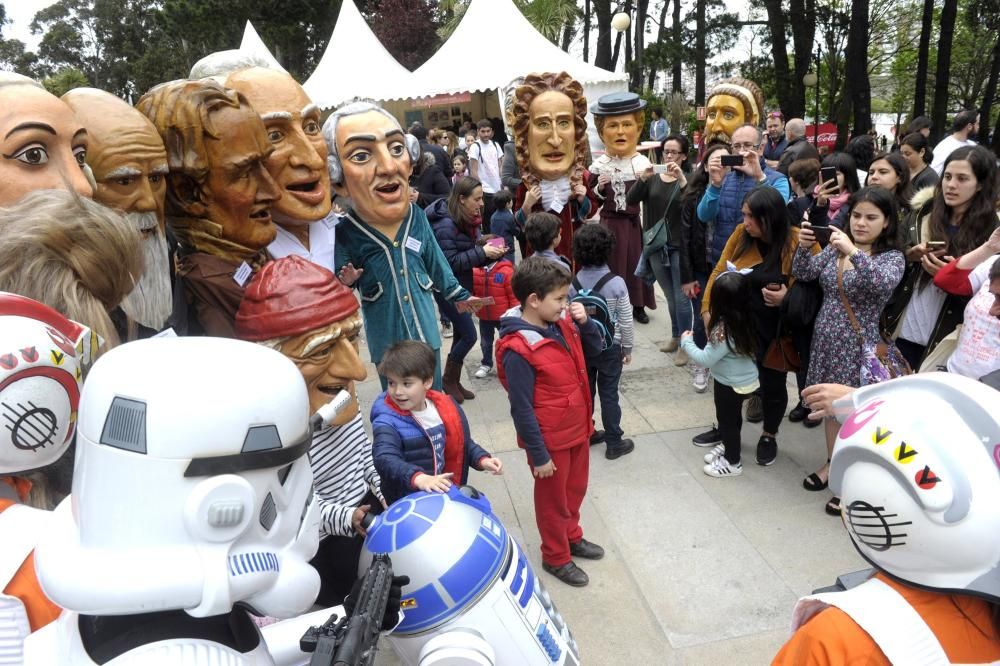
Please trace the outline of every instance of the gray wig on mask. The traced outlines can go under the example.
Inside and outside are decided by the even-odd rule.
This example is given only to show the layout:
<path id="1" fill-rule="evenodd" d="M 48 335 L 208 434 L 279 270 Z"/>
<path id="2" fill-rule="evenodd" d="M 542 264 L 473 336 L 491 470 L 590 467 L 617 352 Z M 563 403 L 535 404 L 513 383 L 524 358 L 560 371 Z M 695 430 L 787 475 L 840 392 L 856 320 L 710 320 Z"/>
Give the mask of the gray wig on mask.
<path id="1" fill-rule="evenodd" d="M 378 112 L 390 119 L 398 129 L 403 130 L 397 119 L 390 113 L 378 105 L 368 101 L 354 101 L 338 107 L 327 119 L 323 125 L 322 132 L 328 148 L 327 165 L 332 185 L 341 185 L 343 180 L 343 171 L 336 143 L 336 131 L 339 120 L 344 117 L 374 111 Z M 405 134 L 406 146 L 412 163 L 415 167 L 419 162 L 421 155 L 421 148 L 418 140 L 410 134 Z"/>
<path id="2" fill-rule="evenodd" d="M 198 80 L 204 78 L 211 78 L 224 85 L 228 75 L 238 71 L 255 67 L 267 69 L 273 69 L 271 63 L 255 54 L 237 49 L 214 52 L 204 57 L 194 64 L 188 76 L 189 80 Z"/>

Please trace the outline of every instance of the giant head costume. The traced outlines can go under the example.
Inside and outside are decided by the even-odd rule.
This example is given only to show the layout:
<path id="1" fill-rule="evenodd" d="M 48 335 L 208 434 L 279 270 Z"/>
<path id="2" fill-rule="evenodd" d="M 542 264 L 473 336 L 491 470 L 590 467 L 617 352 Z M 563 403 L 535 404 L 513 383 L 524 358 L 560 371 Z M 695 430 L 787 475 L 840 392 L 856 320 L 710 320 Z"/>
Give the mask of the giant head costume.
<path id="1" fill-rule="evenodd" d="M 397 229 L 409 210 L 410 202 L 408 178 L 421 154 L 418 139 L 405 133 L 396 118 L 377 105 L 367 102 L 354 102 L 338 108 L 324 123 L 323 132 L 329 152 L 327 160 L 332 186 L 339 195 L 349 197 L 353 208 L 365 222 L 379 229 Z"/>
<path id="2" fill-rule="evenodd" d="M 628 158 L 635 154 L 645 120 L 643 108 L 647 105 L 636 93 L 626 92 L 617 92 L 602 96 L 590 109 L 594 117 L 596 127 L 605 147 L 607 154 L 615 158 Z"/>
<path id="3" fill-rule="evenodd" d="M 89 142 L 86 160 L 94 175 L 95 185 L 94 198 L 97 202 L 121 211 L 143 236 L 145 267 L 134 289 L 122 303 L 122 308 L 130 318 L 148 328 L 158 330 L 163 327 L 172 310 L 171 267 L 165 229 L 164 211 L 168 170 L 166 151 L 154 125 L 141 113 L 114 95 L 94 88 L 79 88 L 66 93 L 62 98 L 74 111 L 78 119 L 87 127 Z"/>
<path id="4" fill-rule="evenodd" d="M 172 81 L 153 88 L 140 99 L 137 108 L 152 121 L 166 147 L 169 170 L 165 212 L 181 242 L 190 250 L 216 255 L 236 264 L 251 258 L 273 240 L 276 231 L 271 216 L 271 208 L 281 195 L 263 163 L 273 150 L 259 116 L 243 96 L 208 79 L 196 81 Z"/>
<path id="5" fill-rule="evenodd" d="M 532 187 L 542 181 L 553 181 L 568 176 L 573 186 L 583 183 L 583 175 L 588 148 L 586 113 L 587 107 L 582 85 L 566 73 L 528 74 L 514 93 L 515 100 L 511 114 L 514 120 L 515 153 L 525 186 Z"/>
<path id="6" fill-rule="evenodd" d="M 294 362 L 301 372 L 309 391 L 310 409 L 315 413 L 342 390 L 350 394 L 351 402 L 339 414 L 331 425 L 344 425 L 358 414 L 354 382 L 365 379 L 367 373 L 359 354 L 358 344 L 362 323 L 358 302 L 349 288 L 345 286 L 329 271 L 295 255 L 267 263 L 247 287 L 244 298 L 236 317 L 236 332 L 238 337 L 276 349 Z"/>
<path id="7" fill-rule="evenodd" d="M 31 191 L 42 189 L 63 189 L 75 191 L 86 198 L 92 196 L 92 187 L 84 172 L 88 141 L 87 131 L 68 106 L 31 79 L 3 71 L 0 75 L 0 177 L 0 206 L 10 205 Z"/>
<path id="8" fill-rule="evenodd" d="M 760 127 L 763 116 L 764 102 L 762 92 L 754 82 L 740 78 L 732 78 L 721 81 L 712 88 L 707 100 L 707 114 L 705 128 L 705 143 L 719 142 L 730 143 L 733 132 L 745 123 Z"/>

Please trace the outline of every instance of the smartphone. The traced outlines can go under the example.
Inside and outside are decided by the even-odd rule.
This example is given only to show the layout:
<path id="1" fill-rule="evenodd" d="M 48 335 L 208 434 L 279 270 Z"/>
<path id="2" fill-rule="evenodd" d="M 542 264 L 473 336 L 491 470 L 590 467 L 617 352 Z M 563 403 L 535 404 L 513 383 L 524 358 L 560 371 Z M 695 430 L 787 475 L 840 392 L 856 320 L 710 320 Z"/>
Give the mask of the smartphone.
<path id="1" fill-rule="evenodd" d="M 927 247 L 931 248 L 936 250 L 945 248 L 947 244 L 945 241 L 927 241 L 926 243 Z"/>
<path id="2" fill-rule="evenodd" d="M 744 164 L 744 160 L 743 156 L 739 155 L 728 155 L 724 154 L 720 156 L 721 158 L 721 166 L 726 167 L 732 167 L 741 166 Z"/>
<path id="3" fill-rule="evenodd" d="M 503 249 L 507 247 L 503 237 L 496 237 L 488 240 L 485 244 Z"/>
<path id="4" fill-rule="evenodd" d="M 668 166 L 665 164 L 657 164 L 653 166 L 653 174 L 664 174 L 668 173 Z"/>
<path id="5" fill-rule="evenodd" d="M 829 241 L 834 227 L 827 225 L 820 226 L 809 226 L 817 240 L 825 241 Z"/>
<path id="6" fill-rule="evenodd" d="M 827 167 L 822 167 L 820 171 L 820 185 L 822 185 L 832 180 L 832 181 L 837 182 L 837 171 L 836 167 L 831 166 Z M 839 184 L 838 186 L 838 193 L 839 191 Z"/>

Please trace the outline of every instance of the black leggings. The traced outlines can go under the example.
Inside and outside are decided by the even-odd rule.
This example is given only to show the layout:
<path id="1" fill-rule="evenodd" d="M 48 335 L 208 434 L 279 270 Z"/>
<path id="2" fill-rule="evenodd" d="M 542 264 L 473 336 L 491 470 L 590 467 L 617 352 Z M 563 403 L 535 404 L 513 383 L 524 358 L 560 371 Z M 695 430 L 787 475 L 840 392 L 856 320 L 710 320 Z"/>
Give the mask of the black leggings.
<path id="1" fill-rule="evenodd" d="M 732 464 L 740 463 L 741 453 L 742 402 L 751 394 L 740 394 L 735 392 L 732 387 L 722 384 L 717 379 L 714 383 L 714 400 L 718 427 L 725 450 L 724 454 L 728 462 Z"/>

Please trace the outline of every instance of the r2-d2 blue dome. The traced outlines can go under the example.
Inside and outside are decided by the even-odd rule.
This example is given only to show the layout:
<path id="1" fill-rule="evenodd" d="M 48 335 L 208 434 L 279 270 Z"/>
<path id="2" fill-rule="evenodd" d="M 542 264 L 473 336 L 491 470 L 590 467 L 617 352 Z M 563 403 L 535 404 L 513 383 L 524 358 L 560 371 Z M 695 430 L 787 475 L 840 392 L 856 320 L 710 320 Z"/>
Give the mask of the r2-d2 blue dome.
<path id="1" fill-rule="evenodd" d="M 580 664 L 576 642 L 521 549 L 494 514 L 486 497 L 471 487 L 453 487 L 445 494 L 418 492 L 401 499 L 378 517 L 369 529 L 359 570 L 367 569 L 373 553 L 389 553 L 395 573 L 410 576 L 410 584 L 402 588 L 403 621 L 387 638 L 403 661 L 410 665 Z"/>

